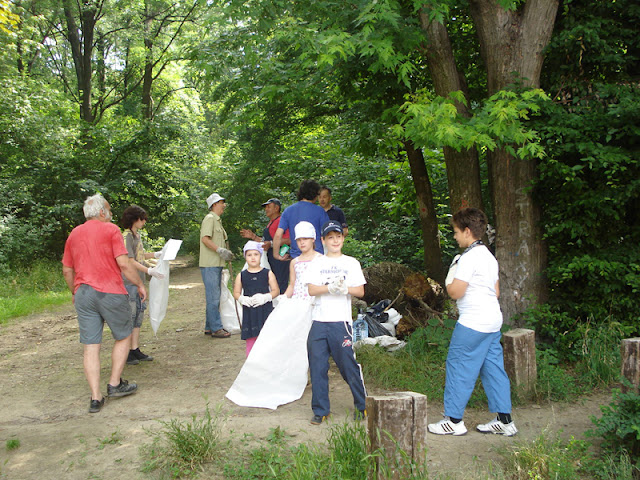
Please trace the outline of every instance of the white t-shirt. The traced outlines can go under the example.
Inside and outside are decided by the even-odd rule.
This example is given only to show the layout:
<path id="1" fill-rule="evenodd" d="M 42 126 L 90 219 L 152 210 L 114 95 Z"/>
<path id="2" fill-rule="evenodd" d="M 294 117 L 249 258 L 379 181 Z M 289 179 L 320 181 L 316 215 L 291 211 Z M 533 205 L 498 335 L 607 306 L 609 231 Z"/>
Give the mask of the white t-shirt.
<path id="1" fill-rule="evenodd" d="M 491 333 L 499 331 L 503 323 L 503 319 L 496 293 L 495 286 L 498 279 L 498 262 L 484 244 L 471 249 L 460 257 L 455 275 L 455 278 L 463 281 L 469 284 L 463 297 L 457 300 L 457 304 L 460 316 L 458 322 L 464 326 L 483 333 Z"/>
<path id="2" fill-rule="evenodd" d="M 322 285 L 327 285 L 340 278 L 344 279 L 347 287 L 356 287 L 366 284 L 359 261 L 352 257 L 345 255 L 338 257 L 320 256 L 313 260 L 305 273 L 303 281 L 305 284 Z M 322 322 L 352 322 L 351 303 L 351 295 L 332 295 L 327 293 L 315 297 L 314 307 L 312 311 L 312 320 Z"/>

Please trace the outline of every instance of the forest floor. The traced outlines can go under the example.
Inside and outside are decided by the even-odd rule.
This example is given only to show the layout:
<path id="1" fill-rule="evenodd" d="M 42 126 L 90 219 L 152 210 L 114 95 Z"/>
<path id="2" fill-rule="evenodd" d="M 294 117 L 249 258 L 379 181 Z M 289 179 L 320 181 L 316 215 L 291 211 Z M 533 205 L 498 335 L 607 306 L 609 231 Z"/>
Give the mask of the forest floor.
<path id="1" fill-rule="evenodd" d="M 149 431 L 158 431 L 161 422 L 176 419 L 187 421 L 195 415 L 201 418 L 208 402 L 211 408 L 221 405 L 226 418 L 224 435 L 239 439 L 248 433 L 255 439 L 265 439 L 274 427 L 280 427 L 296 442 L 324 442 L 329 425 L 313 426 L 308 423 L 312 415 L 310 386 L 299 400 L 274 411 L 239 407 L 224 398 L 244 362 L 245 346 L 238 334 L 229 339 L 214 339 L 203 335 L 204 313 L 204 291 L 199 270 L 178 261 L 172 268 L 169 306 L 167 315 L 155 337 L 146 319 L 142 329 L 143 351 L 154 356 L 154 361 L 126 367 L 122 377 L 139 384 L 138 394 L 108 401 L 100 413 L 88 414 L 89 392 L 84 375 L 75 312 L 71 305 L 59 307 L 52 311 L 14 320 L 0 327 L 0 479 L 147 479 L 155 476 L 141 471 L 144 462 L 139 447 L 152 441 Z M 465 420 L 469 433 L 461 437 L 428 436 L 428 471 L 460 479 L 492 476 L 484 472 L 501 459 L 497 449 L 532 440 L 542 433 L 581 438 L 584 431 L 592 427 L 590 415 L 599 415 L 599 405 L 611 402 L 609 393 L 600 393 L 582 399 L 576 404 L 525 405 L 514 409 L 514 418 L 520 431 L 516 437 L 507 438 L 475 432 L 475 426 L 491 418 L 485 410 L 468 409 Z M 350 391 L 333 365 L 330 374 L 330 392 L 334 422 L 347 421 L 353 409 Z M 106 329 L 102 351 L 102 380 L 106 391 L 113 340 Z M 428 421 L 440 420 L 443 407 L 441 398 L 429 399 Z M 5 448 L 7 440 L 18 440 L 21 446 L 12 450 Z M 217 478 L 215 471 L 208 471 L 201 478 Z M 369 394 L 384 393 L 369 387 Z"/>

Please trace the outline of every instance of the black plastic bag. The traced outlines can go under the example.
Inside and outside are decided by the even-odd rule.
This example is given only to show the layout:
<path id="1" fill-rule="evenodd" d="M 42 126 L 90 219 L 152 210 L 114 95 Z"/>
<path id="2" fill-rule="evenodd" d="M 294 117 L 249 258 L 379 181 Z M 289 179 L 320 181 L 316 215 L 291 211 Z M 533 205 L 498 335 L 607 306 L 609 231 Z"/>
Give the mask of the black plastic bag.
<path id="1" fill-rule="evenodd" d="M 364 317 L 368 325 L 368 336 L 370 337 L 387 336 L 391 336 L 390 332 L 385 328 L 377 318 L 369 314 L 368 310 L 364 315 Z"/>

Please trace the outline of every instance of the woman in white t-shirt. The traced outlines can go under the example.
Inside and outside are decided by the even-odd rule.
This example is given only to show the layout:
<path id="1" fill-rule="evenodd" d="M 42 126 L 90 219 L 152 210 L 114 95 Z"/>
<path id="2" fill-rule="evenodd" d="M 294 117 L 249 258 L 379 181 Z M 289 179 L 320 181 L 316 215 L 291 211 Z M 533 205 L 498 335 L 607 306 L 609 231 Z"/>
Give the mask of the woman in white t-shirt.
<path id="1" fill-rule="evenodd" d="M 475 386 L 476 380 L 480 376 L 488 401 L 490 411 L 497 412 L 497 417 L 489 422 L 476 427 L 482 433 L 491 433 L 512 436 L 518 432 L 511 418 L 511 404 L 510 383 L 504 368 L 503 351 L 500 342 L 503 319 L 498 300 L 499 294 L 498 264 L 494 256 L 480 240 L 487 226 L 487 217 L 482 211 L 474 208 L 464 208 L 453 215 L 454 237 L 460 247 L 466 250 L 454 259 L 445 282 L 449 296 L 458 302 L 459 317 L 451 339 L 446 364 L 446 376 L 444 400 L 445 418 L 437 423 L 427 425 L 431 433 L 442 435 L 465 435 L 467 430 L 462 420 L 466 406 Z"/>

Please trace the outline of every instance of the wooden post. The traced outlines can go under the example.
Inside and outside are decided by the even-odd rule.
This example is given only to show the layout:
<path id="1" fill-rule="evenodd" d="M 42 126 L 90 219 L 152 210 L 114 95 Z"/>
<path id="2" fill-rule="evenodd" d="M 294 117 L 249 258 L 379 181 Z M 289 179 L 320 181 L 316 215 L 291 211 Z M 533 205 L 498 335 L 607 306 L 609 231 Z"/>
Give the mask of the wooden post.
<path id="1" fill-rule="evenodd" d="M 537 370 L 535 344 L 535 332 L 528 329 L 518 328 L 506 332 L 503 337 L 505 369 L 512 383 L 518 388 L 525 393 L 533 391 L 536 382 L 537 374 Z"/>
<path id="2" fill-rule="evenodd" d="M 630 381 L 633 386 L 632 390 L 624 385 L 622 387 L 622 392 L 635 391 L 636 393 L 640 393 L 640 337 L 625 339 L 621 341 L 621 358 L 622 360 L 621 373 L 623 377 Z"/>
<path id="3" fill-rule="evenodd" d="M 368 434 L 370 441 L 370 452 L 381 451 L 383 455 L 376 457 L 377 473 L 378 479 L 403 479 L 408 477 L 408 469 L 411 461 L 417 464 L 424 464 L 426 460 L 427 410 L 427 396 L 412 392 L 396 392 L 391 394 L 379 396 L 367 396 L 366 401 Z"/>

